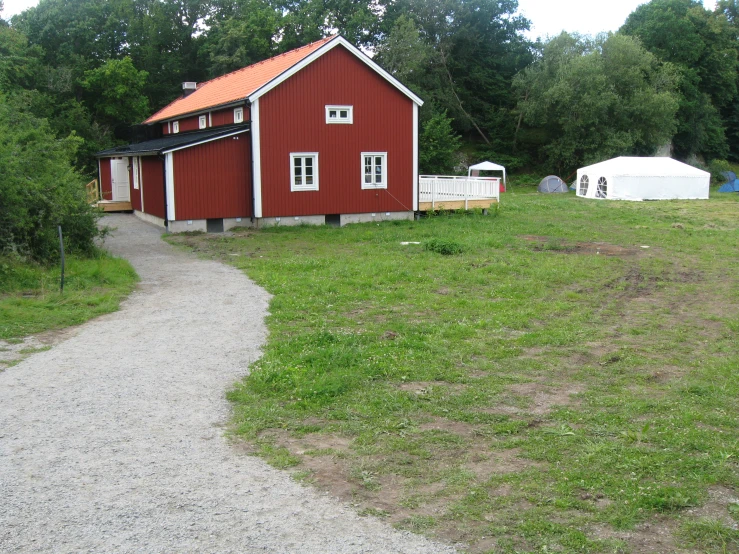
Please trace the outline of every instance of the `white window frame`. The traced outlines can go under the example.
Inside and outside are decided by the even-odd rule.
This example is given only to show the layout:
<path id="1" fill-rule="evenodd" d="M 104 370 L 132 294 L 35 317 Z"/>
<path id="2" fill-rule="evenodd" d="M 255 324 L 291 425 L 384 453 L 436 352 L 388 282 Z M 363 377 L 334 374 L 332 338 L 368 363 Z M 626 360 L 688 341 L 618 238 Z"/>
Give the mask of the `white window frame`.
<path id="1" fill-rule="evenodd" d="M 297 152 L 295 153 L 290 153 L 290 182 L 291 192 L 310 191 L 319 191 L 319 156 L 318 152 Z M 313 158 L 313 184 L 309 185 L 295 185 L 295 158 L 308 158 Z M 303 161 L 301 165 L 303 176 L 305 175 L 305 164 Z"/>
<path id="2" fill-rule="evenodd" d="M 353 124 L 353 106 L 349 105 L 325 105 L 326 124 Z M 340 112 L 345 110 L 347 111 L 347 117 L 344 118 L 340 117 Z M 335 118 L 331 118 L 329 113 L 333 111 L 337 111 L 337 115 Z"/>
<path id="3" fill-rule="evenodd" d="M 381 189 L 388 189 L 387 171 L 388 157 L 388 152 L 362 152 L 360 157 L 361 167 L 360 166 L 361 174 L 361 186 L 362 190 Z M 375 172 L 375 157 L 382 157 L 384 162 L 382 168 L 382 184 L 376 184 L 373 178 L 373 183 L 369 184 L 365 184 L 365 157 L 369 156 L 373 158 L 372 163 L 372 175 L 374 178 Z"/>
<path id="4" fill-rule="evenodd" d="M 206 115 L 202 115 L 200 116 L 199 117 L 199 129 L 206 129 L 208 126 L 208 119 Z"/>
<path id="5" fill-rule="evenodd" d="M 179 121 L 173 121 L 172 124 L 172 133 L 174 134 L 179 133 Z"/>
<path id="6" fill-rule="evenodd" d="M 243 123 L 244 117 L 244 112 L 242 107 L 240 107 L 234 109 L 234 123 Z"/>

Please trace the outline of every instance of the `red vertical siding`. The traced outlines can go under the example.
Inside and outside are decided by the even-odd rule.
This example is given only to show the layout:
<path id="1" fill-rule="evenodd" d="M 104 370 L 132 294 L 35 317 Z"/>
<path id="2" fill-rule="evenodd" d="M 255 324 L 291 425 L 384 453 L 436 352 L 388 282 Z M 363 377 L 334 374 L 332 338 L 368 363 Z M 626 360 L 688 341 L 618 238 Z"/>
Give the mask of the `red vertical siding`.
<path id="1" fill-rule="evenodd" d="M 234 107 L 224 109 L 215 111 L 212 112 L 212 121 L 213 127 L 228 125 L 234 124 Z M 244 123 L 249 120 L 249 109 L 243 106 L 244 114 Z"/>
<path id="2" fill-rule="evenodd" d="M 248 133 L 232 136 L 174 152 L 175 215 L 177 220 L 246 217 L 251 217 L 251 163 Z"/>
<path id="3" fill-rule="evenodd" d="M 132 206 L 132 209 L 136 210 L 141 211 L 141 189 L 134 189 L 134 158 L 130 156 L 129 161 L 129 170 L 128 168 L 129 176 L 130 198 Z"/>
<path id="4" fill-rule="evenodd" d="M 179 122 L 179 133 L 190 131 L 199 130 L 199 116 L 192 116 L 190 117 L 186 117 L 178 120 Z"/>
<path id="5" fill-rule="evenodd" d="M 111 169 L 110 158 L 102 158 L 99 160 L 100 164 L 100 179 L 102 198 L 104 200 L 112 200 L 112 186 Z"/>
<path id="6" fill-rule="evenodd" d="M 338 46 L 260 98 L 260 107 L 263 217 L 295 215 L 411 211 L 413 204 L 413 102 L 340 45 Z M 290 152 L 319 152 L 319 192 L 291 192 L 290 187 Z M 361 190 L 362 169 L 361 152 L 387 152 L 388 190 Z M 353 105 L 353 124 L 325 124 L 325 105 Z"/>
<path id="7" fill-rule="evenodd" d="M 161 124 L 162 129 L 162 133 L 163 135 L 167 135 L 170 134 L 169 129 L 169 123 L 167 122 Z"/>
<path id="8" fill-rule="evenodd" d="M 164 163 L 162 159 L 157 156 L 147 156 L 141 158 L 143 202 L 143 212 L 165 219 L 164 184 Z"/>

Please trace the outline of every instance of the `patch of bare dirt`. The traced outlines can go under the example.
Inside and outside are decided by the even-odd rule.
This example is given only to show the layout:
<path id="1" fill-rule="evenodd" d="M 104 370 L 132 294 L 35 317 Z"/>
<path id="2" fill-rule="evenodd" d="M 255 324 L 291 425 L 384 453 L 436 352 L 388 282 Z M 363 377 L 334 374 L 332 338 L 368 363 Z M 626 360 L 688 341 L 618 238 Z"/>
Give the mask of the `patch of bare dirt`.
<path id="1" fill-rule="evenodd" d="M 442 388 L 447 390 L 450 392 L 460 392 L 466 389 L 466 385 L 457 383 L 451 383 L 440 381 L 415 381 L 413 382 L 402 383 L 397 386 L 401 390 L 414 393 L 418 395 L 428 394 L 434 388 Z"/>
<path id="2" fill-rule="evenodd" d="M 577 383 L 571 383 L 564 386 L 554 387 L 543 384 L 539 382 L 530 382 L 511 385 L 507 388 L 511 393 L 531 399 L 531 406 L 524 411 L 539 416 L 548 414 L 555 406 L 563 406 L 572 405 L 574 400 L 572 396 L 580 393 L 584 391 L 584 386 Z"/>
<path id="3" fill-rule="evenodd" d="M 569 242 L 562 239 L 551 237 L 532 235 L 520 235 L 519 238 L 529 242 L 537 243 L 534 249 L 538 251 L 548 251 L 558 253 L 571 254 L 598 255 L 622 257 L 635 256 L 643 254 L 646 249 L 638 247 L 625 247 L 605 242 Z"/>
<path id="4" fill-rule="evenodd" d="M 422 431 L 442 431 L 447 432 L 464 437 L 471 437 L 475 435 L 475 428 L 472 424 L 445 419 L 446 418 L 435 417 L 430 421 L 422 424 L 418 427 Z"/>
<path id="5" fill-rule="evenodd" d="M 674 521 L 662 516 L 641 524 L 629 531 L 617 531 L 604 524 L 595 525 L 590 528 L 594 537 L 601 540 L 610 539 L 617 539 L 626 543 L 630 553 L 635 554 L 701 554 L 696 550 L 680 548 L 675 538 L 675 533 L 677 529 L 677 525 Z"/>
<path id="6" fill-rule="evenodd" d="M 707 518 L 720 521 L 726 526 L 735 530 L 739 530 L 739 523 L 730 516 L 729 509 L 729 505 L 739 503 L 739 493 L 722 486 L 713 486 L 708 491 L 709 499 L 704 505 L 686 510 L 687 513 L 698 519 Z"/>
<path id="7" fill-rule="evenodd" d="M 517 448 L 507 450 L 472 454 L 468 460 L 463 463 L 463 467 L 474 473 L 479 481 L 484 482 L 494 476 L 504 474 L 517 473 L 533 467 L 542 467 L 542 464 L 520 457 L 521 450 Z"/>

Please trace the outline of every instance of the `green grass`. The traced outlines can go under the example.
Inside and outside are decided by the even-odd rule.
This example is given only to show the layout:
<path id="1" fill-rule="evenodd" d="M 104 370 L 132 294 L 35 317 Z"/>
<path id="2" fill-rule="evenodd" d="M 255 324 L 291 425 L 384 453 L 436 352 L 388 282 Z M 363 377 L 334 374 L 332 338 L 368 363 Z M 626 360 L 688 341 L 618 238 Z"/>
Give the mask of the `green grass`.
<path id="1" fill-rule="evenodd" d="M 59 293 L 60 268 L 22 262 L 16 259 L 0 257 L 0 339 L 15 339 L 29 335 L 79 324 L 99 315 L 117 310 L 120 303 L 133 289 L 138 278 L 135 272 L 128 262 L 101 253 L 98 257 L 86 259 L 74 257 L 67 257 L 64 294 Z"/>
<path id="2" fill-rule="evenodd" d="M 313 482 L 351 500 L 362 513 L 382 512 L 396 526 L 466 544 L 474 552 L 629 552 L 644 523 L 664 527 L 675 551 L 688 546 L 703 552 L 722 552 L 736 543 L 734 530 L 687 515 L 705 504 L 712 488 L 723 487 L 739 495 L 739 344 L 739 200 L 736 195 L 717 195 L 708 202 L 596 202 L 565 195 L 531 195 L 520 189 L 504 195 L 497 217 L 451 214 L 418 221 L 317 228 L 281 228 L 223 236 L 177 237 L 170 240 L 237 265 L 273 294 L 268 321 L 271 338 L 251 374 L 228 394 L 235 408 L 234 430 L 275 465 L 313 473 Z"/>

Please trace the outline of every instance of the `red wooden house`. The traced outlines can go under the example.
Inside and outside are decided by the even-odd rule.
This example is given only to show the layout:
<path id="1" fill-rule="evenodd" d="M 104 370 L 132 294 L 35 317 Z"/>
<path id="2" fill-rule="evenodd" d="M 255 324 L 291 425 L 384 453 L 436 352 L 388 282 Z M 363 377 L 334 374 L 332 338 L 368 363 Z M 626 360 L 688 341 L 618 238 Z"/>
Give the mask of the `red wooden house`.
<path id="1" fill-rule="evenodd" d="M 129 201 L 136 215 L 176 232 L 196 230 L 218 231 L 241 225 L 249 226 L 338 223 L 411 218 L 418 209 L 418 110 L 423 101 L 341 36 L 330 37 L 201 84 L 184 83 L 184 95 L 150 117 L 144 124 L 154 127 L 159 137 L 98 153 L 102 195 L 105 200 Z"/>

